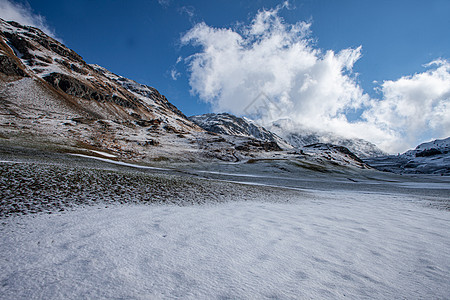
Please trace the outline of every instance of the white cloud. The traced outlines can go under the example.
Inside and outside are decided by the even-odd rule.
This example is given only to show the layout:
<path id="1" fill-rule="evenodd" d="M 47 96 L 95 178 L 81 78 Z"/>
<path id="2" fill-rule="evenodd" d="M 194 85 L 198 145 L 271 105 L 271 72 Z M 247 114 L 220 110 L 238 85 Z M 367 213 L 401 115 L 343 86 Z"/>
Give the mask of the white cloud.
<path id="1" fill-rule="evenodd" d="M 404 143 L 412 145 L 416 144 L 423 138 L 427 139 L 443 137 L 448 137 L 450 134 L 450 63 L 444 60 L 438 60 L 426 65 L 432 68 L 424 72 L 415 74 L 411 76 L 406 76 L 394 81 L 389 80 L 382 83 L 380 89 L 383 95 L 383 100 L 373 100 L 369 109 L 364 112 L 363 116 L 369 123 L 393 133 L 393 138 L 397 138 Z"/>
<path id="2" fill-rule="evenodd" d="M 176 81 L 181 74 L 174 68 L 172 70 L 171 68 L 170 74 L 172 79 Z"/>
<path id="3" fill-rule="evenodd" d="M 29 4 L 25 1 L 23 4 L 16 2 L 8 0 L 0 0 L 0 18 L 9 21 L 15 21 L 23 25 L 31 26 L 36 27 L 40 29 L 51 37 L 56 38 L 55 32 L 49 27 L 44 17 L 38 14 L 35 14 Z"/>
<path id="4" fill-rule="evenodd" d="M 158 3 L 165 8 L 169 7 L 171 3 L 171 0 L 158 0 Z"/>
<path id="5" fill-rule="evenodd" d="M 200 51 L 187 58 L 190 75 L 191 92 L 198 95 L 203 101 L 211 103 L 213 110 L 218 112 L 225 111 L 254 118 L 264 125 L 283 118 L 291 119 L 301 127 L 321 131 L 332 131 L 343 136 L 364 138 L 391 152 L 402 151 L 415 145 L 420 139 L 450 135 L 449 65 L 445 60 L 436 61 L 428 65 L 431 69 L 423 73 L 401 78 L 396 81 L 385 81 L 379 88 L 384 96 L 381 100 L 372 99 L 362 90 L 357 81 L 357 75 L 352 70 L 354 65 L 361 57 L 362 46 L 355 49 L 350 48 L 339 51 L 316 49 L 310 35 L 310 24 L 305 22 L 287 24 L 279 15 L 279 11 L 285 4 L 274 9 L 259 11 L 249 25 L 238 28 L 214 28 L 202 23 L 196 25 L 182 37 L 182 43 L 201 47 Z M 348 121 L 347 114 L 356 110 L 364 110 L 361 118 L 355 121 Z"/>
<path id="6" fill-rule="evenodd" d="M 180 14 L 186 14 L 189 18 L 191 21 L 195 15 L 195 8 L 192 6 L 183 6 L 178 9 L 178 10 Z"/>

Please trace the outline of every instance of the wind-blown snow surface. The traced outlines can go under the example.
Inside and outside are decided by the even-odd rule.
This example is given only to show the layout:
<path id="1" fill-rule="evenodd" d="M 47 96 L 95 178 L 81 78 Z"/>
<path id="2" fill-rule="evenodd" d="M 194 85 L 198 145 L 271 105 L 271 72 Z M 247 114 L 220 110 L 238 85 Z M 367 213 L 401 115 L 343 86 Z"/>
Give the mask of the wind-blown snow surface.
<path id="1" fill-rule="evenodd" d="M 411 197 L 349 191 L 345 192 L 311 192 L 310 196 L 300 196 L 285 203 L 263 202 L 231 202 L 213 205 L 177 206 L 155 206 L 129 205 L 106 208 L 87 207 L 64 213 L 16 217 L 3 220 L 1 227 L 0 260 L 0 299 L 143 299 L 166 298 L 201 299 L 251 298 L 306 299 L 372 298 L 401 299 L 445 299 L 450 295 L 450 213 L 446 211 L 429 208 L 411 201 Z"/>

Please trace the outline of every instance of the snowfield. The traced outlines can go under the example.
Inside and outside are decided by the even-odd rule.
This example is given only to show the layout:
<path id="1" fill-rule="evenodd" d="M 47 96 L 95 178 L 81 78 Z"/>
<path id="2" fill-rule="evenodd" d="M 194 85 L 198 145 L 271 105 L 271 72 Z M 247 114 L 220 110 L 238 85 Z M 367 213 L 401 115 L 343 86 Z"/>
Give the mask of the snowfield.
<path id="1" fill-rule="evenodd" d="M 317 192 L 309 199 L 293 199 L 288 203 L 258 202 L 233 202 L 213 205 L 179 206 L 155 206 L 129 205 L 106 208 L 88 207 L 65 213 L 19 217 L 6 220 L 1 227 L 0 263 L 2 271 L 0 277 L 0 294 L 2 299 L 147 299 L 170 298 L 197 299 L 245 299 L 266 298 L 289 299 L 299 298 L 356 299 L 372 298 L 383 299 L 446 299 L 450 294 L 450 216 L 448 211 L 426 208 L 401 197 L 376 194 L 363 194 L 347 192 L 330 194 Z"/>
<path id="2" fill-rule="evenodd" d="M 38 157 L 34 151 L 18 159 L 16 155 L 4 152 L 0 158 L 1 213 L 0 218 L 0 299 L 316 299 L 448 299 L 450 294 L 450 240 L 449 177 L 404 177 L 372 171 L 360 173 L 318 173 L 280 162 L 248 165 L 231 164 L 195 171 L 191 167 L 184 170 L 145 169 L 77 156 L 53 154 L 49 164 L 45 153 Z M 270 187 L 270 184 L 289 188 Z"/>

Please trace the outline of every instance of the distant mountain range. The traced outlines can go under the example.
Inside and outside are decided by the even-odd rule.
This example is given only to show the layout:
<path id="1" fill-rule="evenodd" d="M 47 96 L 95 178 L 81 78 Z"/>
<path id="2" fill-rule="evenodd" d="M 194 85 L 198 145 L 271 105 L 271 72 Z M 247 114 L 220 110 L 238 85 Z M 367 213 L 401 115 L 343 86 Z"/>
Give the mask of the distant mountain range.
<path id="1" fill-rule="evenodd" d="M 361 158 L 380 156 L 386 155 L 386 153 L 381 150 L 374 144 L 362 139 L 354 138 L 353 139 L 345 138 L 329 132 L 321 132 L 313 131 L 309 129 L 303 128 L 289 119 L 282 119 L 272 123 L 268 128 L 271 131 L 282 137 L 293 146 L 297 148 L 313 144 L 320 143 L 332 144 L 346 147 L 347 148 Z"/>
<path id="2" fill-rule="evenodd" d="M 330 133 L 321 133 L 310 131 L 300 128 L 296 128 L 292 121 L 288 120 L 282 120 L 272 123 L 269 130 L 244 117 L 241 118 L 227 113 L 222 113 L 216 114 L 210 113 L 208 114 L 200 115 L 189 117 L 189 119 L 205 130 L 221 134 L 245 136 L 268 141 L 276 141 L 283 149 L 302 149 L 306 146 L 317 144 L 329 144 L 342 146 L 347 148 L 359 157 L 362 158 L 387 155 L 373 144 L 362 139 L 348 139 L 337 136 Z"/>
<path id="3" fill-rule="evenodd" d="M 287 125 L 283 120 L 273 123 L 269 128 L 265 128 L 246 118 L 241 118 L 225 113 L 187 117 L 154 88 L 117 75 L 98 65 L 87 64 L 77 53 L 45 34 L 39 29 L 0 19 L 0 144 L 21 145 L 50 148 L 58 151 L 86 153 L 90 155 L 154 163 L 168 161 L 178 162 L 225 161 L 235 162 L 262 159 L 283 159 L 308 162 L 302 165 L 326 165 L 331 168 L 336 165 L 360 168 L 371 168 L 359 158 L 384 155 L 375 145 L 361 139 L 344 139 L 328 134 L 322 134 L 301 130 L 285 130 Z"/>
<path id="4" fill-rule="evenodd" d="M 380 170 L 397 173 L 416 173 L 450 175 L 450 137 L 445 139 L 436 140 L 418 145 L 415 149 L 407 151 L 405 153 L 397 155 L 390 155 L 366 159 L 365 161 L 374 167 Z"/>

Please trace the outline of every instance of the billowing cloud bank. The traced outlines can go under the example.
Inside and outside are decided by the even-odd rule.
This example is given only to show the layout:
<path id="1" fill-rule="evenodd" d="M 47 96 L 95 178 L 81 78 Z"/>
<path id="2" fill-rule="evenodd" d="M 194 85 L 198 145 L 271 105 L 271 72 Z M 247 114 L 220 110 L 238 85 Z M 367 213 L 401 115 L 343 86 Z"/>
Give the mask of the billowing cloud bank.
<path id="1" fill-rule="evenodd" d="M 0 18 L 9 21 L 15 21 L 23 25 L 26 25 L 36 27 L 40 29 L 47 34 L 55 38 L 55 34 L 53 30 L 48 26 L 44 17 L 40 15 L 34 13 L 29 5 L 25 4 L 21 4 L 13 1 L 7 0 L 0 0 Z"/>
<path id="2" fill-rule="evenodd" d="M 264 125 L 283 118 L 291 119 L 301 127 L 315 130 L 332 132 L 347 137 L 359 137 L 369 140 L 388 152 L 398 152 L 414 146 L 423 139 L 450 136 L 450 63 L 444 60 L 438 60 L 427 65 L 423 73 L 403 77 L 395 81 L 385 81 L 379 86 L 382 99 L 371 99 L 357 83 L 357 75 L 352 70 L 355 63 L 361 56 L 361 46 L 355 49 L 345 49 L 338 52 L 317 49 L 310 37 L 310 23 L 287 24 L 278 14 L 281 7 L 273 9 L 260 11 L 248 26 L 236 28 L 214 28 L 202 23 L 196 25 L 182 37 L 182 43 L 197 46 L 202 50 L 186 59 L 190 73 L 190 83 L 193 93 L 198 95 L 202 100 L 211 103 L 214 111 L 225 111 L 254 118 Z M 350 120 L 349 115 L 361 115 L 355 120 Z"/>

